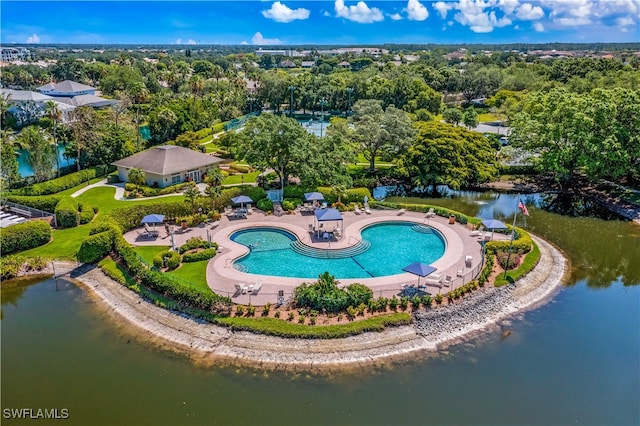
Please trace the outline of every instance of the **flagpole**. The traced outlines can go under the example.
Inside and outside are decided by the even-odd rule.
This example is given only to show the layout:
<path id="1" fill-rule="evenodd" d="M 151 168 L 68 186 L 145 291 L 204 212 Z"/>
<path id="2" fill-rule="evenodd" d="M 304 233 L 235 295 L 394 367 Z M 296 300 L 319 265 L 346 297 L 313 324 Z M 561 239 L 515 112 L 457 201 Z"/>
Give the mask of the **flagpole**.
<path id="1" fill-rule="evenodd" d="M 510 243 L 508 251 L 508 255 L 507 260 L 505 267 L 504 279 L 506 279 L 511 254 L 515 231 L 517 212 L 519 208 L 518 206 L 520 201 L 520 196 L 518 196 L 518 202 L 517 207 L 514 212 L 513 224 L 512 227 Z"/>

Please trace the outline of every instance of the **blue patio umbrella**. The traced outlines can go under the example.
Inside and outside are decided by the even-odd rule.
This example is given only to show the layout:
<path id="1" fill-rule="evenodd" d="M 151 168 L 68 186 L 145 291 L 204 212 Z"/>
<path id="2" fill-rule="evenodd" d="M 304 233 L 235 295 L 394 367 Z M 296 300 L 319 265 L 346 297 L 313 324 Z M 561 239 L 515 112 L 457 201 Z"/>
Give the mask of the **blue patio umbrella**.
<path id="1" fill-rule="evenodd" d="M 427 264 L 420 262 L 415 262 L 401 269 L 404 271 L 418 276 L 418 286 L 420 282 L 420 277 L 424 277 L 436 271 L 437 268 Z"/>
<path id="2" fill-rule="evenodd" d="M 242 208 L 244 204 L 252 203 L 253 201 L 251 198 L 245 195 L 239 195 L 241 196 L 234 197 L 231 201 L 235 204 L 240 204 Z"/>
<path id="3" fill-rule="evenodd" d="M 309 192 L 311 193 L 306 193 L 304 194 L 306 202 L 307 201 L 323 201 L 324 199 L 324 197 L 322 193 L 318 192 Z"/>
<path id="4" fill-rule="evenodd" d="M 142 221 L 141 219 L 141 224 L 154 224 L 163 223 L 165 216 L 166 215 L 158 214 L 151 214 L 143 217 Z"/>

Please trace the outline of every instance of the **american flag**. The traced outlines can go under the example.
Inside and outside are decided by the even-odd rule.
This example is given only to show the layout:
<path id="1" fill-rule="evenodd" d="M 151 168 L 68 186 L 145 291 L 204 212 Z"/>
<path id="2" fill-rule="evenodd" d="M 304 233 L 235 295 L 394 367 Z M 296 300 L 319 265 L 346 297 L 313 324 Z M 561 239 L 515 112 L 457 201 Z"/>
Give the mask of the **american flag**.
<path id="1" fill-rule="evenodd" d="M 529 216 L 529 213 L 524 203 L 519 199 L 518 202 L 518 208 L 520 208 L 522 212 L 523 215 L 528 216 Z"/>

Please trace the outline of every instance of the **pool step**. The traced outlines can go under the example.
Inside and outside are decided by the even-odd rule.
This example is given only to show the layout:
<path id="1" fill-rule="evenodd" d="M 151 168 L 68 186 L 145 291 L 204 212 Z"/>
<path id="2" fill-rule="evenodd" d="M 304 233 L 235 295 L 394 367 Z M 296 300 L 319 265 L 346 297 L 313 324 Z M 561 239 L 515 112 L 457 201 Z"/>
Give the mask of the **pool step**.
<path id="1" fill-rule="evenodd" d="M 241 272 L 246 273 L 248 272 L 248 268 L 246 265 L 236 262 L 233 263 L 233 268 Z"/>
<path id="2" fill-rule="evenodd" d="M 431 227 L 419 224 L 414 224 L 416 225 L 411 226 L 411 229 L 416 232 L 427 234 L 431 234 L 434 232 L 432 227 L 431 229 Z"/>
<path id="3" fill-rule="evenodd" d="M 347 258 L 359 255 L 365 252 L 370 248 L 371 244 L 368 240 L 362 240 L 355 244 L 354 246 L 342 249 L 322 249 L 308 246 L 297 240 L 289 244 L 292 250 L 299 254 L 314 258 L 331 259 Z"/>

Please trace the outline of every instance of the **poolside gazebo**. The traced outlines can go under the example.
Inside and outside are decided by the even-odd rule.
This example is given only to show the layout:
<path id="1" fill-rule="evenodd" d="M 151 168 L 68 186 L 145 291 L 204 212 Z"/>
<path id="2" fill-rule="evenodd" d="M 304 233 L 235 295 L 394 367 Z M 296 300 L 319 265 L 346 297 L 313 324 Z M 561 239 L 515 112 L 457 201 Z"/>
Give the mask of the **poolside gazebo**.
<path id="1" fill-rule="evenodd" d="M 341 214 L 337 209 L 333 208 L 328 208 L 324 209 L 319 209 L 315 210 L 314 215 L 314 220 L 315 224 L 314 228 L 319 232 L 321 224 L 325 222 L 333 221 L 340 222 L 339 228 L 343 228 L 342 227 L 343 218 Z"/>

